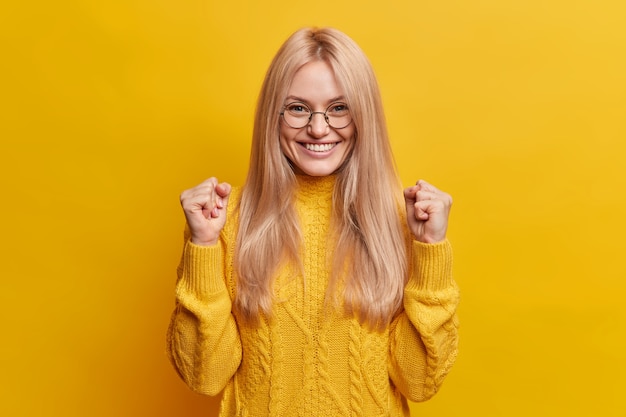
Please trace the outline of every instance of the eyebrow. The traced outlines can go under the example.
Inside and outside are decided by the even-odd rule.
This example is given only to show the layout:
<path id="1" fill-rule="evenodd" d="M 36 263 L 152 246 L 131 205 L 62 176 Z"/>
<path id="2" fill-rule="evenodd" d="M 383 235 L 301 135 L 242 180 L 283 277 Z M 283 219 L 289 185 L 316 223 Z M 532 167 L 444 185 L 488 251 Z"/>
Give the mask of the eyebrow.
<path id="1" fill-rule="evenodd" d="M 292 100 L 297 102 L 301 102 L 306 104 L 310 104 L 311 103 L 307 100 L 303 98 L 291 95 L 287 96 L 285 100 L 287 101 Z M 335 102 L 341 101 L 345 101 L 345 96 L 341 95 L 333 98 L 327 101 L 326 104 L 328 105 Z"/>

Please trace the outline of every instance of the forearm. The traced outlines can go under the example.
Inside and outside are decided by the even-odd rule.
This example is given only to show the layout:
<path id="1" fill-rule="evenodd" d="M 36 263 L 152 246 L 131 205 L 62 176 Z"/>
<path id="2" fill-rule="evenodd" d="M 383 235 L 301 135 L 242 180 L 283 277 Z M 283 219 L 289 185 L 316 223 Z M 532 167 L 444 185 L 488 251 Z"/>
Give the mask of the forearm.
<path id="1" fill-rule="evenodd" d="M 167 348 L 170 359 L 183 380 L 194 390 L 209 395 L 215 395 L 221 391 L 236 371 L 241 361 L 241 344 L 236 324 L 231 312 L 231 297 L 224 281 L 223 252 L 221 247 L 200 247 L 187 242 L 183 255 L 176 290 L 176 308 L 172 316 L 168 334 Z"/>
<path id="2" fill-rule="evenodd" d="M 458 324 L 456 313 L 459 298 L 458 289 L 452 278 L 452 252 L 448 241 L 437 244 L 427 245 L 419 243 L 413 244 L 414 260 L 411 277 L 405 289 L 404 310 L 392 325 L 390 337 L 390 376 L 400 391 L 412 401 L 423 401 L 435 395 L 456 358 L 458 337 Z"/>

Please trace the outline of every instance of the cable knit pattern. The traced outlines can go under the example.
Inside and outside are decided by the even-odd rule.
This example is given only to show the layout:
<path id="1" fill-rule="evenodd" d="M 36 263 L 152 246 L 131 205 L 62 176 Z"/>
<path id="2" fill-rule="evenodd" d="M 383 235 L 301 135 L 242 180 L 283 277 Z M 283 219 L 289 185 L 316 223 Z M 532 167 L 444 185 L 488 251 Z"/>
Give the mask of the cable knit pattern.
<path id="1" fill-rule="evenodd" d="M 449 242 L 430 245 L 412 242 L 411 275 L 405 289 L 404 309 L 385 331 L 375 331 L 361 325 L 351 316 L 325 306 L 324 298 L 329 279 L 329 256 L 334 246 L 329 233 L 334 177 L 317 178 L 303 176 L 299 178 L 295 202 L 304 240 L 301 252 L 304 276 L 295 265 L 284 265 L 276 277 L 274 308 L 271 317 L 262 317 L 258 325 L 248 324 L 231 311 L 237 279 L 233 264 L 233 252 L 237 227 L 237 214 L 234 210 L 241 191 L 235 187 L 230 200 L 227 223 L 217 246 L 201 247 L 186 242 L 178 271 L 177 302 L 168 333 L 168 354 L 179 374 L 192 389 L 209 395 L 224 394 L 219 416 L 277 416 L 390 417 L 409 416 L 406 400 L 421 401 L 430 398 L 438 389 L 456 357 L 458 291 L 451 274 L 452 256 Z"/>
<path id="2" fill-rule="evenodd" d="M 351 416 L 357 417 L 362 415 L 362 393 L 363 383 L 361 371 L 361 366 L 362 360 L 361 349 L 360 326 L 358 322 L 354 321 L 350 327 L 349 360 L 350 388 L 350 404 Z"/>

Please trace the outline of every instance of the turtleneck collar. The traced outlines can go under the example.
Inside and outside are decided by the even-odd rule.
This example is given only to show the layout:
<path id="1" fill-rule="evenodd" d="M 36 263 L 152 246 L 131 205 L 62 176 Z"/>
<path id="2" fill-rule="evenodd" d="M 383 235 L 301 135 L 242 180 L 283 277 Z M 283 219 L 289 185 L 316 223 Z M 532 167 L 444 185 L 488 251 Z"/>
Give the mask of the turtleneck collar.
<path id="1" fill-rule="evenodd" d="M 300 192 L 312 192 L 322 194 L 332 193 L 335 185 L 337 176 L 333 174 L 334 175 L 322 176 L 296 175 L 298 190 Z"/>

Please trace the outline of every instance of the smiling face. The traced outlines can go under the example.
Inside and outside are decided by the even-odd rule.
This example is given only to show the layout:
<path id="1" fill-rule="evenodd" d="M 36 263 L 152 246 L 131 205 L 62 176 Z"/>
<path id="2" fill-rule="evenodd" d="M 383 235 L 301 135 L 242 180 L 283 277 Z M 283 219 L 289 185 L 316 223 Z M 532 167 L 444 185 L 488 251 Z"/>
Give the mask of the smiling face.
<path id="1" fill-rule="evenodd" d="M 328 110 L 329 115 L 334 111 L 339 111 L 344 108 L 329 105 L 339 102 L 345 102 L 345 98 L 337 83 L 333 71 L 325 61 L 313 61 L 302 66 L 295 74 L 285 102 L 285 106 L 295 103 L 303 104 L 314 113 L 309 124 L 301 128 L 292 128 L 281 117 L 280 126 L 280 143 L 282 152 L 292 163 L 296 173 L 314 176 L 324 176 L 332 174 L 342 165 L 353 146 L 355 129 L 353 122 L 340 130 L 329 126 L 324 118 L 323 113 Z M 291 106 L 294 111 L 301 111 L 305 107 Z"/>

